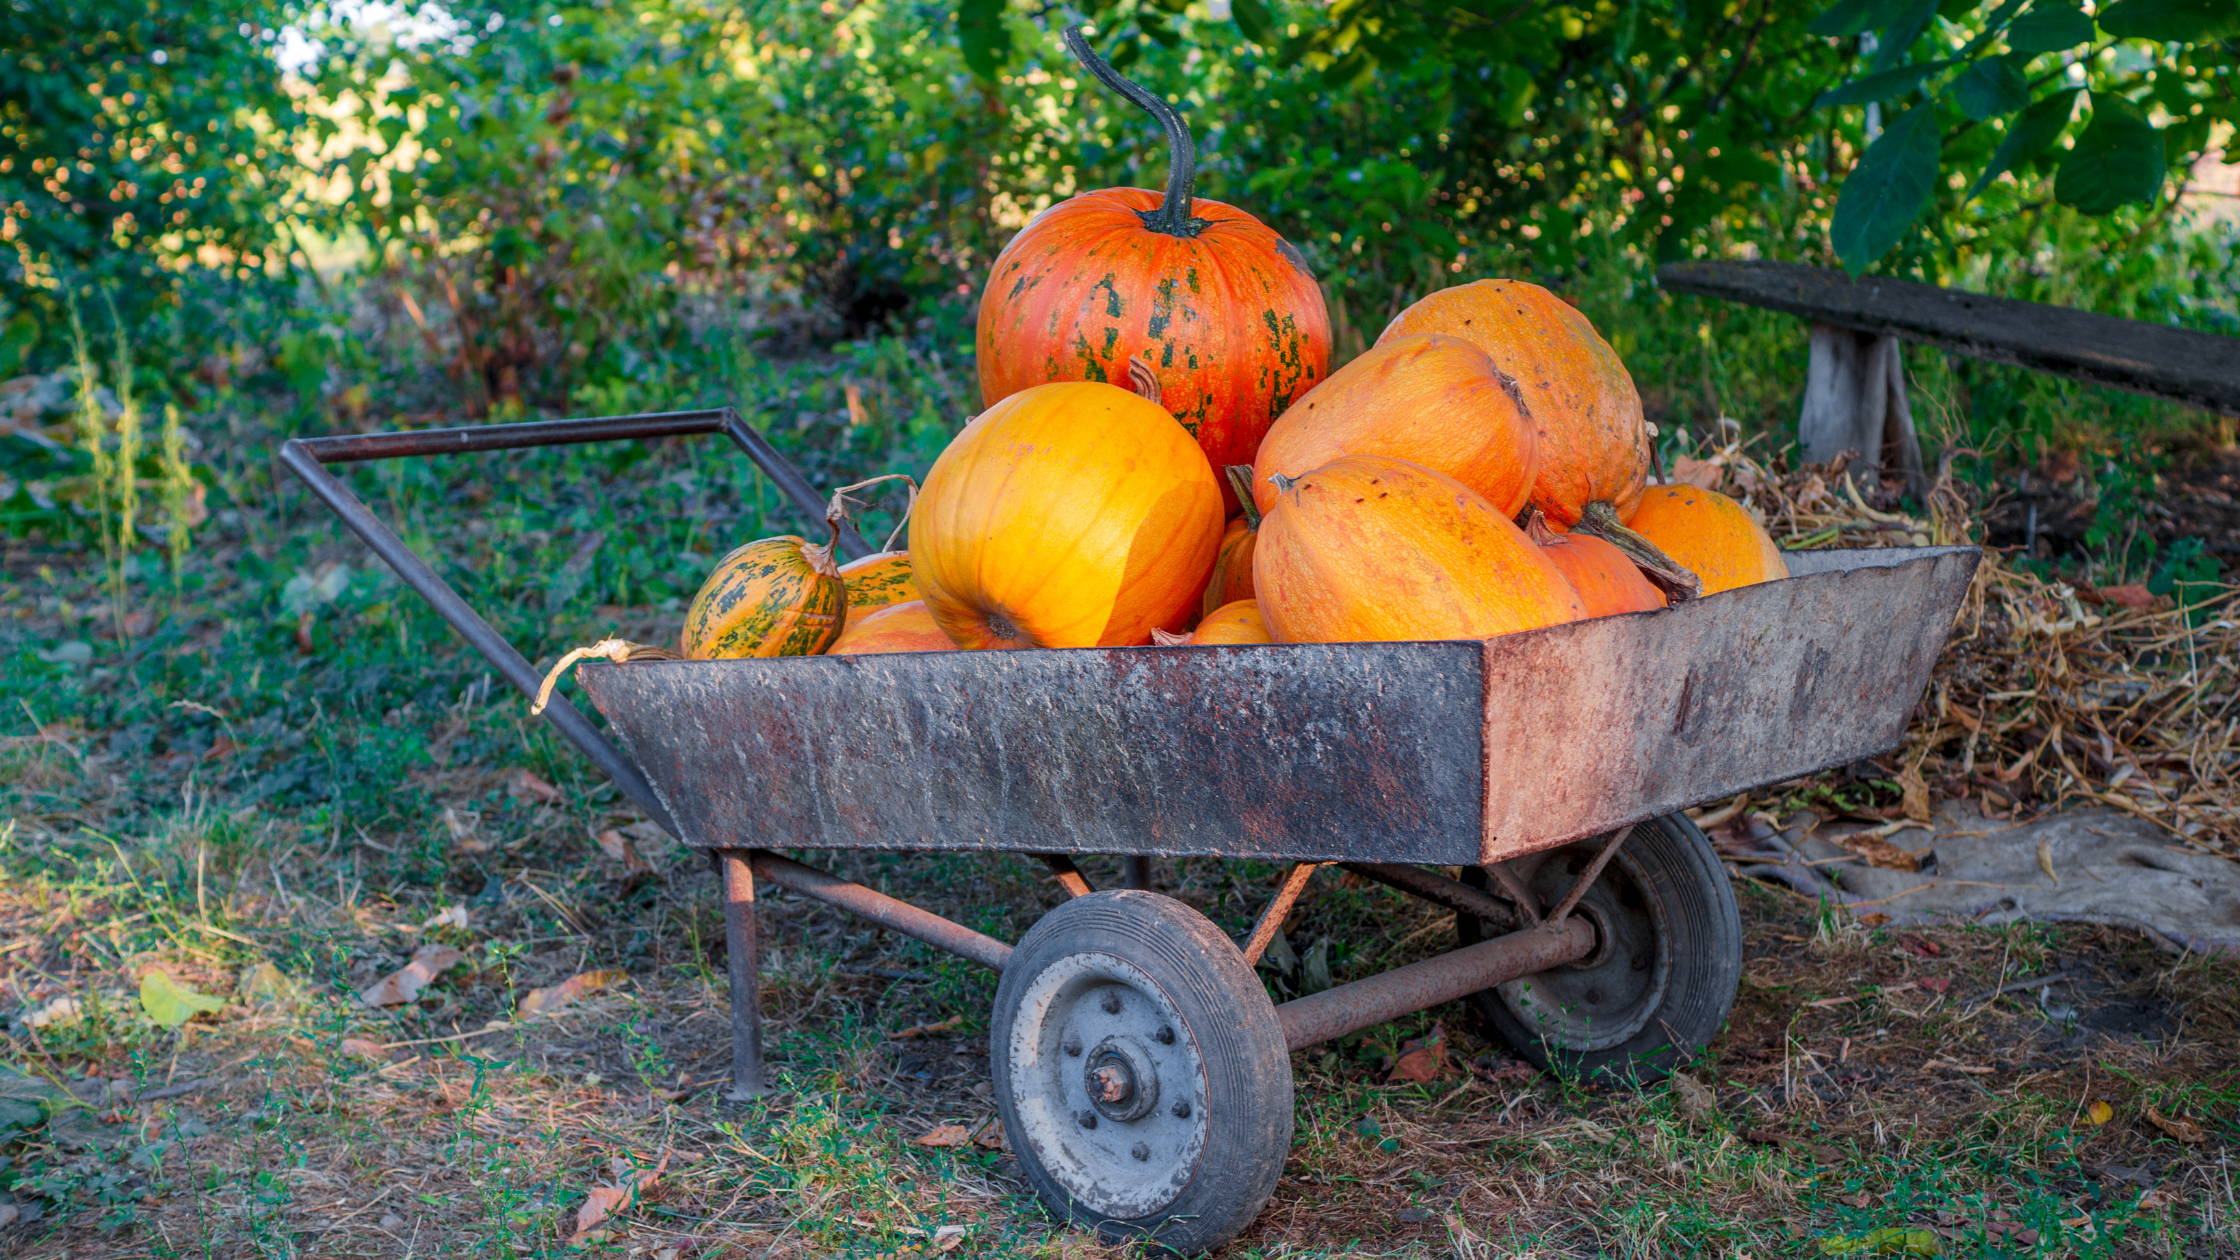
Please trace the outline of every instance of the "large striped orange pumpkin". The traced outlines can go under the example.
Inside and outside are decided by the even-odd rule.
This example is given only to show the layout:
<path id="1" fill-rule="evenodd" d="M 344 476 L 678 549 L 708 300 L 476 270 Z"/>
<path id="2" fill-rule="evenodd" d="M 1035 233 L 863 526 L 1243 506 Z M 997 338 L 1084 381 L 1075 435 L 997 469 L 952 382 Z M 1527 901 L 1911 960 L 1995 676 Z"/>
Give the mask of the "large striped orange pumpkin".
<path id="1" fill-rule="evenodd" d="M 1131 357 L 1146 364 L 1158 382 L 1160 402 L 1196 437 L 1214 467 L 1249 463 L 1270 422 L 1327 371 L 1331 331 L 1322 292 L 1297 251 L 1258 219 L 1225 203 L 1193 197 L 1194 149 L 1188 130 L 1166 102 L 1122 77 L 1090 49 L 1075 27 L 1065 39 L 1092 75 L 1159 119 L 1169 135 L 1172 159 L 1165 193 L 1116 187 L 1079 194 L 1044 211 L 1016 235 L 994 261 L 978 311 L 977 351 L 982 400 L 990 405 L 1026 387 L 1061 379 L 1126 383 Z"/>
<path id="2" fill-rule="evenodd" d="M 852 609 L 846 628 L 827 651 L 827 655 L 847 655 L 954 650 L 956 646 L 934 621 L 921 600 L 908 600 L 858 616 Z"/>
<path id="3" fill-rule="evenodd" d="M 811 544 L 797 536 L 778 536 L 744 544 L 721 559 L 688 608 L 681 638 L 681 653 L 690 660 L 816 654 L 825 650 L 841 632 L 847 611 L 844 584 L 827 545 Z"/>
<path id="4" fill-rule="evenodd" d="M 1651 467 L 1649 439 L 1639 396 L 1624 364 L 1582 313 L 1539 285 L 1513 280 L 1480 280 L 1434 292 L 1399 313 L 1380 336 L 1379 344 L 1414 335 L 1436 333 L 1459 337 L 1478 346 L 1515 382 L 1539 432 L 1539 463 L 1529 501 L 1560 528 L 1570 528 L 1595 500 L 1610 503 L 1621 520 L 1631 516 Z"/>
<path id="5" fill-rule="evenodd" d="M 861 557 L 841 565 L 838 571 L 845 582 L 849 612 L 851 618 L 920 598 L 912 578 L 909 553 L 905 551 L 883 551 Z"/>
<path id="6" fill-rule="evenodd" d="M 959 433 L 931 468 L 913 511 L 911 553 L 918 587 L 933 618 L 958 645 L 966 648 L 1113 646 L 1145 643 L 1154 628 L 1180 629 L 1196 611 L 1223 527 L 1220 491 L 1203 452 L 1172 416 L 1140 396 L 1104 383 L 1071 382 L 1037 386 L 999 401 Z"/>
<path id="7" fill-rule="evenodd" d="M 1538 435 L 1517 384 L 1497 368 L 1485 352 L 1459 337 L 1431 334 L 1389 338 L 1317 384 L 1273 425 L 1256 454 L 1254 497 L 1264 512 L 1278 495 L 1269 474 L 1298 475 L 1348 454 L 1376 455 L 1406 460 L 1451 476 L 1481 494 L 1505 516 L 1515 516 L 1531 491 L 1538 466 Z"/>
<path id="8" fill-rule="evenodd" d="M 1770 536 L 1742 504 L 1718 492 L 1683 484 L 1649 486 L 1627 526 L 1697 577 L 1705 595 L 1789 576 L 1785 558 Z"/>
<path id="9" fill-rule="evenodd" d="M 1255 554 L 1256 597 L 1271 635 L 1278 642 L 1462 639 L 1483 638 L 1579 619 L 1585 607 L 1563 574 L 1511 521 L 1481 495 L 1448 476 L 1404 461 L 1372 456 L 1346 456 L 1294 479 L 1279 476 L 1279 493 L 1264 518 Z"/>
<path id="10" fill-rule="evenodd" d="M 1564 574 L 1578 592 L 1590 618 L 1620 613 L 1653 610 L 1667 606 L 1667 598 L 1619 547 L 1603 539 L 1583 533 L 1559 533 L 1548 529 L 1540 511 L 1529 510 L 1524 528 L 1527 535 Z"/>

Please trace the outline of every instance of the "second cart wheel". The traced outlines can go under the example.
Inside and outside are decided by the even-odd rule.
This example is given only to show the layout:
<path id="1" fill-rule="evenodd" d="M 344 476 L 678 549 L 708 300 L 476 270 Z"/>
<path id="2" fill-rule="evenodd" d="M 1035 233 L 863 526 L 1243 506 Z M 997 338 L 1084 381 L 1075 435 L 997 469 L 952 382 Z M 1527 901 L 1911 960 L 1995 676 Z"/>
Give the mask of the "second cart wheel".
<path id="1" fill-rule="evenodd" d="M 1574 912 L 1594 923 L 1600 940 L 1594 952 L 1579 961 L 1473 994 L 1470 1002 L 1496 1038 L 1543 1070 L 1644 1084 L 1661 1079 L 1705 1047 L 1725 1023 L 1739 984 L 1743 936 L 1731 884 L 1708 839 L 1689 819 L 1677 813 L 1636 825 Z M 1544 907 L 1558 903 L 1606 842 L 1600 837 L 1550 851 L 1525 880 Z M 1460 915 L 1457 926 L 1465 944 L 1484 937 L 1479 920 Z"/>
<path id="2" fill-rule="evenodd" d="M 991 1064 L 996 1100 L 1007 1135 L 1030 1185 L 1051 1210 L 1112 1240 L 1145 1239 L 1182 1253 L 1211 1249 L 1249 1225 L 1274 1190 L 1294 1132 L 1289 1053 L 1267 992 L 1232 942 L 1199 913 L 1165 895 L 1118 889 L 1075 898 L 1046 913 L 1020 941 L 1002 973 L 992 1021 Z"/>

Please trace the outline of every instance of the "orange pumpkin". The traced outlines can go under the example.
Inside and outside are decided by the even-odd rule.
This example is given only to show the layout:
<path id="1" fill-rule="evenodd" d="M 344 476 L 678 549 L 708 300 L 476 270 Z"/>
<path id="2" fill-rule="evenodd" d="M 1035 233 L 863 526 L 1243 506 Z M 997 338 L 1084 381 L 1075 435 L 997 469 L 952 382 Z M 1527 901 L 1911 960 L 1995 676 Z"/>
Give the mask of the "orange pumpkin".
<path id="1" fill-rule="evenodd" d="M 910 600 L 885 607 L 859 617 L 853 613 L 840 637 L 827 650 L 827 655 L 840 655 L 955 650 L 956 646 L 934 621 L 922 600 Z"/>
<path id="2" fill-rule="evenodd" d="M 1278 642 L 1462 639 L 1490 637 L 1578 619 L 1586 614 L 1580 597 L 1560 571 L 1508 518 L 1482 496 L 1449 476 L 1403 461 L 1373 456 L 1347 456 L 1294 479 L 1277 474 L 1279 494 L 1265 515 L 1255 553 L 1256 597 L 1271 635 Z"/>
<path id="3" fill-rule="evenodd" d="M 1347 454 L 1376 455 L 1406 460 L 1452 477 L 1481 494 L 1507 517 L 1523 508 L 1537 469 L 1538 436 L 1517 385 L 1482 350 L 1460 338 L 1434 334 L 1388 338 L 1311 389 L 1273 425 L 1255 457 L 1254 498 L 1265 512 L 1278 494 L 1268 475 L 1296 476 Z"/>
<path id="4" fill-rule="evenodd" d="M 1196 611 L 1223 527 L 1220 490 L 1202 450 L 1172 416 L 1136 394 L 1111 385 L 1076 382 L 1037 386 L 997 402 L 956 436 L 928 474 L 913 512 L 911 552 L 917 585 L 934 620 L 963 648 L 1109 646 L 1145 643 L 1153 628 L 1180 629 Z"/>
<path id="5" fill-rule="evenodd" d="M 1177 644 L 1200 645 L 1244 644 L 1264 644 L 1272 642 L 1258 602 L 1249 598 L 1225 604 L 1203 618 L 1190 636 L 1176 640 Z"/>
<path id="6" fill-rule="evenodd" d="M 919 595 L 912 580 L 909 554 L 905 551 L 881 551 L 841 564 L 839 573 L 845 583 L 849 616 L 853 618 L 901 603 L 918 599 Z"/>
<path id="7" fill-rule="evenodd" d="M 1777 544 L 1742 504 L 1723 494 L 1685 484 L 1648 486 L 1627 526 L 1699 578 L 1703 595 L 1788 577 L 1788 567 Z"/>
<path id="8" fill-rule="evenodd" d="M 1241 514 L 1229 520 L 1217 548 L 1216 556 L 1201 603 L 1201 611 L 1208 616 L 1224 605 L 1253 597 L 1251 562 L 1261 513 L 1254 504 L 1250 479 L 1252 470 L 1248 466 L 1234 465 L 1224 470 L 1232 491 L 1241 504 Z"/>
<path id="9" fill-rule="evenodd" d="M 1323 295 L 1298 252 L 1258 219 L 1228 204 L 1193 197 L 1194 147 L 1186 126 L 1164 101 L 1119 75 L 1089 48 L 1076 27 L 1065 34 L 1068 46 L 1096 78 L 1160 120 L 1171 144 L 1171 165 L 1165 194 L 1128 187 L 1082 193 L 1044 211 L 1014 237 L 993 264 L 978 310 L 977 353 L 982 400 L 990 405 L 1029 386 L 1062 379 L 1126 383 L 1132 357 L 1156 375 L 1162 403 L 1194 434 L 1214 467 L 1249 463 L 1270 422 L 1327 371 L 1331 334 Z"/>
<path id="10" fill-rule="evenodd" d="M 1544 288 L 1523 281 L 1480 280 L 1435 292 L 1400 312 L 1380 336 L 1379 344 L 1416 334 L 1443 333 L 1477 344 L 1516 384 L 1539 433 L 1539 462 L 1529 501 L 1560 528 L 1569 528 L 1595 500 L 1611 503 L 1620 519 L 1629 517 L 1646 481 L 1650 465 L 1650 444 L 1639 396 L 1624 365 L 1583 314 Z"/>
<path id="11" fill-rule="evenodd" d="M 1605 540 L 1582 533 L 1559 533 L 1549 529 L 1541 513 L 1531 510 L 1524 527 L 1527 536 L 1561 570 L 1581 596 L 1588 618 L 1667 607 L 1668 599 L 1619 547 Z"/>

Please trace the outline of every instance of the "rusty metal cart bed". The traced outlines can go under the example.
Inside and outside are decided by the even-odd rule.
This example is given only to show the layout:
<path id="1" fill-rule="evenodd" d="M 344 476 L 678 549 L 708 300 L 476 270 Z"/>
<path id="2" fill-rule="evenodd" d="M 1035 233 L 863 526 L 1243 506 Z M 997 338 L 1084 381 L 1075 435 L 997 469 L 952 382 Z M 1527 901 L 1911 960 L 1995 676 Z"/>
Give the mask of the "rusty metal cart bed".
<path id="1" fill-rule="evenodd" d="M 1792 552 L 1791 577 L 1654 612 L 1602 618 L 1482 641 L 967 652 L 585 665 L 578 680 L 621 744 L 563 699 L 544 715 L 659 825 L 716 857 L 725 896 L 736 1097 L 765 1089 L 756 980 L 756 890 L 766 881 L 999 970 L 990 1048 L 997 1106 L 1025 1176 L 1052 1210 L 1102 1232 L 1194 1251 L 1217 1245 L 1246 1226 L 1273 1192 L 1293 1131 L 1289 1052 L 1452 1000 L 1468 998 L 1502 1041 L 1544 1068 L 1651 1080 L 1710 1041 L 1725 1019 L 1740 976 L 1740 927 L 1730 885 L 1707 841 L 1679 809 L 1879 753 L 1897 744 L 1975 570 L 1972 547 Z M 730 409 L 294 440 L 282 460 L 515 686 L 533 695 L 540 675 L 325 467 L 383 458 L 722 432 L 814 520 L 820 496 L 754 429 Z M 1312 875 L 1330 863 L 1456 911 L 1459 945 L 1434 957 L 1275 1005 L 1253 970 Z M 1068 895 L 1014 945 L 782 855 L 780 849 L 1009 851 L 1039 856 Z M 1246 940 L 1233 942 L 1196 910 L 1141 886 L 1149 857 L 1265 859 L 1292 863 Z M 1093 892 L 1069 854 L 1124 855 L 1134 887 Z"/>

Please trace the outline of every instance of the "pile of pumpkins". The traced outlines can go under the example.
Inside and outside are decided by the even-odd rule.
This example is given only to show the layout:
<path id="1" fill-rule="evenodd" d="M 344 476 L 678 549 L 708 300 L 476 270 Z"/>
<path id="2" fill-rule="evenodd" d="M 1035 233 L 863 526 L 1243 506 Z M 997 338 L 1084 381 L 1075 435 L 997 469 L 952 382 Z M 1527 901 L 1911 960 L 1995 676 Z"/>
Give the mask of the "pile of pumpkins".
<path id="1" fill-rule="evenodd" d="M 1779 549 L 1739 502 L 1693 485 L 1650 485 L 1651 435 L 1627 368 L 1582 313 L 1535 283 L 1484 279 L 1431 293 L 1399 312 L 1368 351 L 1333 372 L 1324 296 L 1296 249 L 1255 217 L 1221 202 L 1194 197 L 1190 135 L 1163 101 L 1123 80 L 1071 31 L 1067 42 L 1093 75 L 1160 119 L 1175 159 L 1166 190 L 1094 190 L 1053 206 L 1024 228 L 995 260 L 980 302 L 976 350 L 984 411 L 953 438 L 927 475 L 909 514 L 909 546 L 836 565 L 831 545 L 789 536 L 754 541 L 724 557 L 689 609 L 681 649 L 692 658 L 978 649 L 1488 638 L 1590 617 L 1636 612 L 1787 575 Z"/>

